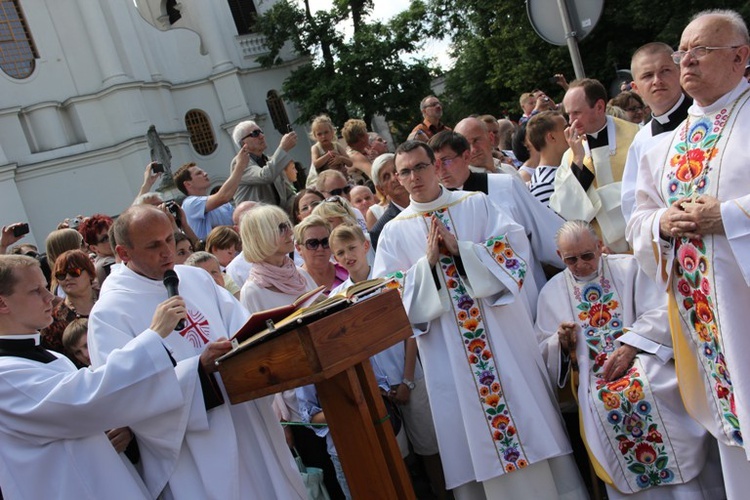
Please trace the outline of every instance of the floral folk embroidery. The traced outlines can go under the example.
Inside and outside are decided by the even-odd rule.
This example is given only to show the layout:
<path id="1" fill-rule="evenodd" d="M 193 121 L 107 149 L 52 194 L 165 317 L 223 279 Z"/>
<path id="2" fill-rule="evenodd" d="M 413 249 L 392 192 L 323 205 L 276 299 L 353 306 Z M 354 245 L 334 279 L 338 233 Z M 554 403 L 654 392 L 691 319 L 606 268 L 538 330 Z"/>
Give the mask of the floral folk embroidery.
<path id="1" fill-rule="evenodd" d="M 469 365 L 479 394 L 478 394 L 499 459 L 506 473 L 528 466 L 528 461 L 517 433 L 517 429 L 506 400 L 492 350 L 487 338 L 481 308 L 469 295 L 456 267 L 453 256 L 441 253 L 438 264 L 444 278 L 453 307 Z M 486 243 L 492 250 L 496 260 L 511 274 L 516 277 L 520 288 L 526 271 L 525 262 L 519 258 L 505 241 L 505 237 L 501 236 Z M 455 235 L 446 209 L 424 214 L 429 225 L 430 216 L 435 215 Z"/>
<path id="2" fill-rule="evenodd" d="M 710 266 L 714 257 L 703 239 L 693 240 L 682 237 L 675 245 L 676 276 L 673 281 L 675 297 L 682 319 L 690 334 L 710 388 L 710 396 L 716 406 L 722 428 L 727 436 L 739 445 L 743 440 L 735 407 L 735 397 L 729 372 L 723 352 L 723 344 L 719 338 L 715 301 L 712 293 L 713 271 Z M 705 194 L 711 182 L 709 176 L 713 170 L 709 162 L 720 152 L 717 146 L 731 112 L 725 108 L 712 117 L 704 116 L 681 132 L 679 141 L 674 147 L 675 153 L 670 160 L 670 169 L 667 173 L 668 204 L 671 204 L 683 197 L 692 197 Z"/>
<path id="3" fill-rule="evenodd" d="M 595 409 L 628 483 L 634 491 L 673 482 L 676 475 L 669 466 L 676 461 L 674 452 L 662 436 L 665 427 L 660 417 L 648 382 L 639 360 L 620 378 L 610 382 L 604 380 L 601 371 L 609 355 L 619 346 L 617 340 L 623 333 L 621 302 L 608 276 L 606 263 L 603 263 L 599 281 L 582 284 L 576 283 L 566 272 L 578 313 L 579 326 L 586 344 L 591 365 L 589 376 L 589 388 L 592 405 Z"/>

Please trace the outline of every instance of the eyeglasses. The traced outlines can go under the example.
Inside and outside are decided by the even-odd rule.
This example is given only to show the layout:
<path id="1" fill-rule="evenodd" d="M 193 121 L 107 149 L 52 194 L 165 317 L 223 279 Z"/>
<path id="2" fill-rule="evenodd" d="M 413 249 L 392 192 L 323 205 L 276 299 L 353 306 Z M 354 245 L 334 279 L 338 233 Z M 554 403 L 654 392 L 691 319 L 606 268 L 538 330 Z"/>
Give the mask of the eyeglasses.
<path id="1" fill-rule="evenodd" d="M 575 265 L 579 259 L 586 262 L 593 260 L 596 256 L 594 252 L 587 252 L 577 256 L 564 257 L 563 260 L 564 263 L 569 266 Z"/>
<path id="2" fill-rule="evenodd" d="M 433 164 L 423 162 L 423 163 L 416 164 L 413 168 L 409 169 L 407 168 L 399 170 L 396 173 L 397 176 L 402 179 L 406 179 L 410 177 L 413 173 L 420 174 L 426 169 Z"/>
<path id="3" fill-rule="evenodd" d="M 333 197 L 344 195 L 348 195 L 352 189 L 354 187 L 351 185 L 346 185 L 345 187 L 333 189 L 329 191 L 330 195 Z M 328 199 L 325 201 L 329 201 Z"/>
<path id="4" fill-rule="evenodd" d="M 306 213 L 310 212 L 316 207 L 322 203 L 322 201 L 314 201 L 307 205 L 306 205 L 299 207 L 299 212 L 302 213 Z"/>
<path id="5" fill-rule="evenodd" d="M 105 235 L 98 239 L 97 240 L 97 244 L 101 244 L 108 243 L 109 241 L 109 235 Z"/>
<path id="6" fill-rule="evenodd" d="M 435 103 L 425 104 L 424 107 L 425 109 L 428 108 L 439 106 L 442 107 L 441 103 L 439 102 L 433 102 Z"/>
<path id="7" fill-rule="evenodd" d="M 735 49 L 741 47 L 741 44 L 736 46 L 719 46 L 715 47 L 703 46 L 695 47 L 689 50 L 680 50 L 673 52 L 671 56 L 674 63 L 679 65 L 684 58 L 688 54 L 695 59 L 700 59 L 707 55 L 710 51 L 725 49 Z"/>
<path id="8" fill-rule="evenodd" d="M 309 239 L 304 242 L 305 247 L 309 250 L 317 250 L 319 246 L 325 249 L 329 248 L 329 237 L 325 237 L 320 239 Z"/>
<path id="9" fill-rule="evenodd" d="M 262 130 L 263 129 L 258 128 L 249 133 L 242 139 L 243 141 L 249 137 L 256 138 L 263 134 L 264 134 Z"/>
<path id="10" fill-rule="evenodd" d="M 68 275 L 74 278 L 80 277 L 83 271 L 81 268 L 71 267 L 64 271 L 55 274 L 56 281 L 61 281 L 65 280 Z"/>
<path id="11" fill-rule="evenodd" d="M 290 223 L 288 222 L 283 222 L 278 225 L 279 234 L 282 235 L 286 234 L 292 231 L 292 227 Z"/>
<path id="12" fill-rule="evenodd" d="M 624 108 L 624 111 L 633 113 L 634 112 L 639 112 L 644 110 L 644 107 L 640 106 L 634 106 L 632 107 Z"/>
<path id="13" fill-rule="evenodd" d="M 458 155 L 455 156 L 451 158 L 443 158 L 437 160 L 442 167 L 449 168 L 454 161 L 458 158 Z"/>

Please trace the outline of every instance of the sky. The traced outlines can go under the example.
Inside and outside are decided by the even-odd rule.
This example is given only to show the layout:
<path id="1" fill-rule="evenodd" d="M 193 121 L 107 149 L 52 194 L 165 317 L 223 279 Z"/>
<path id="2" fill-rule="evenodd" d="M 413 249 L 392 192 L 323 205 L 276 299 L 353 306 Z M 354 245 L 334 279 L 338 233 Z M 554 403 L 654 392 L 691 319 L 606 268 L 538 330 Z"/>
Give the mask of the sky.
<path id="1" fill-rule="evenodd" d="M 447 55 L 449 44 L 448 40 L 427 40 L 424 44 L 423 50 L 417 55 L 436 59 L 435 62 L 442 68 L 448 70 L 452 64 L 451 60 Z M 405 9 L 408 4 L 407 2 L 391 0 L 373 0 L 374 6 L 372 17 L 382 21 L 386 21 Z M 310 0 L 310 7 L 313 12 L 330 9 L 332 4 L 332 0 Z M 350 30 L 350 24 L 344 27 L 347 31 Z"/>

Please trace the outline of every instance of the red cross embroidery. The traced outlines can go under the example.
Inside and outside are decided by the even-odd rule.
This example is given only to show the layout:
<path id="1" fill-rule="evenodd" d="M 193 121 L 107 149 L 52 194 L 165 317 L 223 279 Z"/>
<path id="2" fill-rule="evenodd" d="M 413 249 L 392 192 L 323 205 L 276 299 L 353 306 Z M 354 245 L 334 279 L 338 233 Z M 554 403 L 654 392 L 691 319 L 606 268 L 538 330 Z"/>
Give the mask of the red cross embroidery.
<path id="1" fill-rule="evenodd" d="M 185 328 L 180 331 L 180 335 L 190 342 L 192 346 L 199 349 L 209 342 L 210 330 L 210 326 L 208 321 L 200 311 L 196 311 L 188 310 L 187 315 L 187 324 Z"/>

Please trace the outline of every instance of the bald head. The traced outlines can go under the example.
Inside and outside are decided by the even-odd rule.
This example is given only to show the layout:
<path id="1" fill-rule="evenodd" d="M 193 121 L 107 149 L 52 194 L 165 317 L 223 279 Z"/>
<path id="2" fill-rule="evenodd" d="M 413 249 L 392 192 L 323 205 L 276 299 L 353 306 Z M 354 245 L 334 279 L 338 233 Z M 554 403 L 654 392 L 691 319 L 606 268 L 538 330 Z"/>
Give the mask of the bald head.
<path id="1" fill-rule="evenodd" d="M 454 130 L 466 138 L 469 143 L 471 148 L 469 161 L 472 166 L 484 168 L 490 171 L 494 171 L 494 162 L 492 154 L 493 146 L 489 132 L 486 125 L 482 120 L 472 117 L 468 117 L 460 121 L 456 126 Z"/>
<path id="2" fill-rule="evenodd" d="M 150 224 L 161 221 L 166 221 L 171 227 L 171 222 L 166 214 L 157 208 L 151 205 L 133 205 L 124 211 L 114 222 L 114 232 L 117 243 L 132 248 L 131 228 L 138 226 L 142 228 L 141 224 Z"/>

